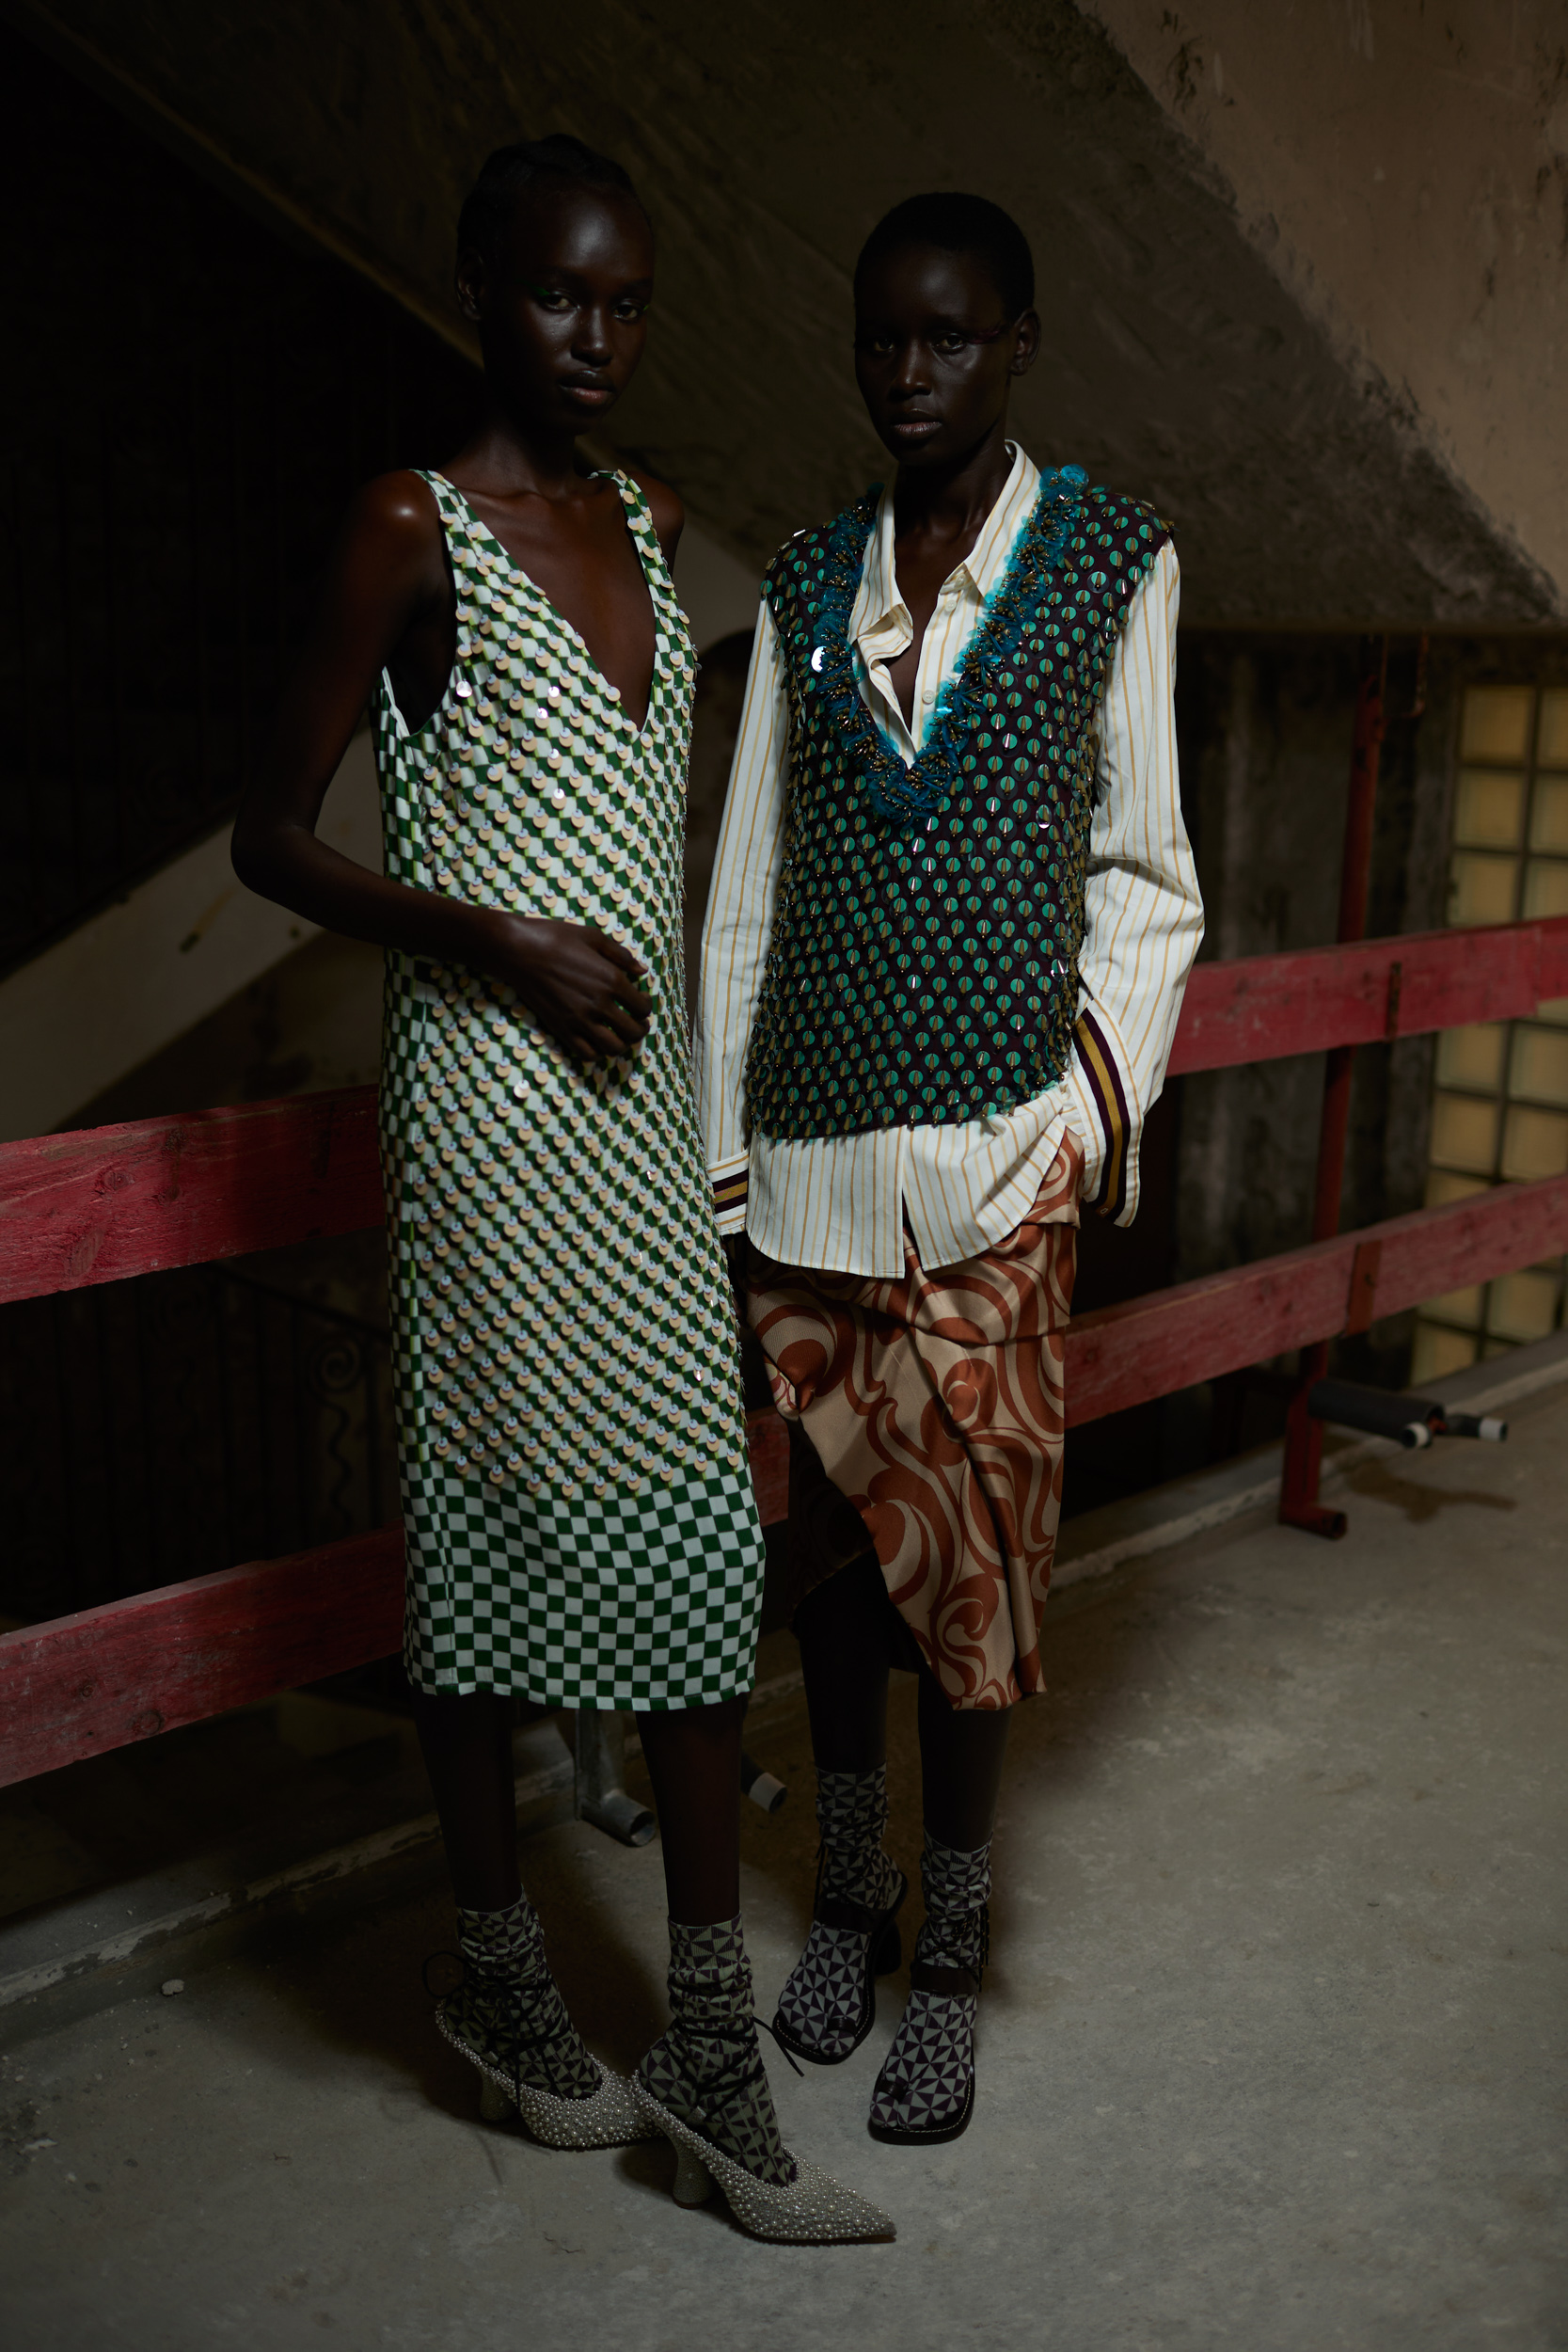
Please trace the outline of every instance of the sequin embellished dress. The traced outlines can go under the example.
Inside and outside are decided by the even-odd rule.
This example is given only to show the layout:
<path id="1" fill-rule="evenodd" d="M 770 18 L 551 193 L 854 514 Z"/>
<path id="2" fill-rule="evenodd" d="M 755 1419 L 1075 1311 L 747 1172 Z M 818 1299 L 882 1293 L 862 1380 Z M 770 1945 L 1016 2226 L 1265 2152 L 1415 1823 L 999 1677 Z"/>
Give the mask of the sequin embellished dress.
<path id="1" fill-rule="evenodd" d="M 643 1047 L 630 1060 L 579 1069 L 506 988 L 476 972 L 388 953 L 381 1110 L 408 1577 L 405 1655 L 410 1679 L 431 1692 L 494 1691 L 585 1708 L 680 1708 L 715 1702 L 750 1689 L 764 1553 L 751 1486 L 732 1310 L 692 1100 L 682 964 L 683 836 L 695 657 L 644 499 L 626 476 L 613 476 L 653 601 L 657 650 L 647 720 L 638 732 L 579 638 L 442 476 L 425 473 L 442 516 L 457 598 L 457 653 L 443 702 L 424 727 L 411 735 L 384 675 L 373 715 L 388 876 L 469 902 L 595 925 L 639 954 L 656 1004 Z"/>

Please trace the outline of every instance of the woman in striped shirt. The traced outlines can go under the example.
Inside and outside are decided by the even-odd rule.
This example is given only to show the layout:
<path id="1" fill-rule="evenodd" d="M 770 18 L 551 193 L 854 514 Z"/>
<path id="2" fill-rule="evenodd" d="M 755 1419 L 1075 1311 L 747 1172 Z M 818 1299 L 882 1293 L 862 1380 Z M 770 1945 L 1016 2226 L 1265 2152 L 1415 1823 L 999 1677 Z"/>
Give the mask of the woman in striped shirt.
<path id="1" fill-rule="evenodd" d="M 956 2137 L 974 2110 L 974 2029 L 987 1942 L 990 1837 L 1011 1706 L 1043 1687 L 1037 1642 L 1062 1495 L 1063 1359 L 1081 1199 L 1125 1224 L 1136 1208 L 1138 1131 L 1162 1082 L 1184 979 L 1202 935 L 1201 905 L 1180 806 L 1171 705 L 1179 570 L 1168 532 L 1146 506 L 1089 486 L 1076 467 L 1041 471 L 1007 436 L 1008 395 L 1039 349 L 1029 246 L 1009 216 L 978 198 L 933 195 L 899 205 L 873 232 L 856 268 L 856 372 L 874 426 L 899 464 L 895 485 L 788 544 L 769 566 L 705 934 L 698 1038 L 700 1105 L 720 1217 L 791 1435 L 791 1580 L 816 1758 L 821 1846 L 814 1923 L 774 2021 L 789 2048 L 825 2065 L 845 2060 L 871 2030 L 875 1976 L 896 1966 L 905 1875 L 883 1851 L 888 1669 L 917 1672 L 925 1813 L 924 1900 L 908 2008 L 872 2095 L 871 2132 L 902 2144 Z"/>

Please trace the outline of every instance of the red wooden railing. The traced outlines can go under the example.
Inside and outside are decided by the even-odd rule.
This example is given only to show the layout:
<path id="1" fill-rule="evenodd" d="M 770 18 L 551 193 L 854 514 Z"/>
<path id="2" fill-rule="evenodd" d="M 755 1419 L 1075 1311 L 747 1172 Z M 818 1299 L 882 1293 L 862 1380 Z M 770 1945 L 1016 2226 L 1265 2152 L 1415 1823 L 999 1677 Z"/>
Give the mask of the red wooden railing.
<path id="1" fill-rule="evenodd" d="M 372 1089 L 31 1139 L 0 1147 L 0 1302 L 376 1226 L 383 1218 Z M 402 1605 L 402 1534 L 396 1527 L 283 1560 L 254 1563 L 0 1636 L 0 1785 L 382 1657 L 398 1647 Z M 1075 1425 L 1279 1353 L 1354 1329 L 1429 1296 L 1568 1250 L 1568 1176 L 1508 1186 L 1075 1318 L 1068 1341 L 1069 1422 Z M 1539 1002 L 1568 996 L 1568 917 L 1473 930 L 1439 932 L 1197 967 L 1190 977 L 1170 1066 L 1177 1074 L 1533 1013 Z M 784 1513 L 784 1427 L 769 1414 L 752 1417 L 752 1468 L 765 1521 Z"/>

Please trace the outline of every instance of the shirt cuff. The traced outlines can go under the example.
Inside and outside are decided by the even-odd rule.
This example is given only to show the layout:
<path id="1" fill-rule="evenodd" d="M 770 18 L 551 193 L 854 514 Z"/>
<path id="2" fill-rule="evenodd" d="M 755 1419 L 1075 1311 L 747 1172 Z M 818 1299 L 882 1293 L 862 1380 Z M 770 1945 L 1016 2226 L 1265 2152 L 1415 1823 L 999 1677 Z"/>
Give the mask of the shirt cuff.
<path id="1" fill-rule="evenodd" d="M 1093 1203 L 1099 1195 L 1103 1174 L 1104 1146 L 1092 1095 L 1075 1068 L 1071 1069 L 1065 1083 L 1064 1120 L 1079 1143 L 1083 1157 L 1080 1200 L 1085 1206 Z"/>
<path id="2" fill-rule="evenodd" d="M 727 1238 L 745 1232 L 749 1185 L 749 1160 L 742 1159 L 721 1169 L 709 1169 L 718 1229 L 721 1236 Z"/>
<path id="3" fill-rule="evenodd" d="M 1102 1216 L 1117 1222 L 1128 1221 L 1135 1198 L 1134 1158 L 1136 1140 L 1127 1093 L 1112 1033 L 1090 1006 L 1085 1006 L 1075 1026 L 1070 1078 L 1077 1118 L 1085 1137 L 1085 1160 L 1083 1199 Z"/>

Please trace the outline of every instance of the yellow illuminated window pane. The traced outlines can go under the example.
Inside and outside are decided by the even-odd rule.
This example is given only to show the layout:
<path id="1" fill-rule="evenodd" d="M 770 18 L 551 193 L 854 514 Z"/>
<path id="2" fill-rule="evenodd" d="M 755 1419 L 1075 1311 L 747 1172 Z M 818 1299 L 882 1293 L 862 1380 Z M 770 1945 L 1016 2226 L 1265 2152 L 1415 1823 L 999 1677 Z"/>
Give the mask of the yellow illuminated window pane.
<path id="1" fill-rule="evenodd" d="M 1520 845 L 1523 831 L 1525 802 L 1525 777 L 1518 771 L 1471 769 L 1461 771 L 1456 795 L 1452 837 L 1457 845 L 1511 850 Z"/>
<path id="2" fill-rule="evenodd" d="M 1487 1177 L 1494 1171 L 1498 1107 L 1494 1101 L 1440 1092 L 1433 1099 L 1430 1157 L 1434 1166 Z"/>
<path id="3" fill-rule="evenodd" d="M 1450 1293 L 1442 1297 L 1426 1302 L 1422 1311 L 1448 1324 L 1469 1329 L 1481 1329 L 1485 1295 L 1484 1286 L 1479 1284 Z"/>
<path id="4" fill-rule="evenodd" d="M 1528 1181 L 1557 1175 L 1568 1170 L 1568 1116 L 1515 1104 L 1508 1108 L 1504 1128 L 1501 1172 L 1505 1179 Z M 1465 1098 L 1449 1097 L 1447 1101 L 1457 1102 Z"/>
<path id="5" fill-rule="evenodd" d="M 1533 689 L 1527 687 L 1472 687 L 1465 695 L 1461 753 L 1463 760 L 1523 762 L 1528 755 L 1533 704 Z"/>
<path id="6" fill-rule="evenodd" d="M 1443 1207 L 1457 1200 L 1472 1197 L 1491 1188 L 1487 1181 L 1449 1170 L 1434 1168 L 1428 1174 L 1424 1204 L 1428 1208 Z"/>
<path id="7" fill-rule="evenodd" d="M 1524 1343 L 1544 1337 L 1556 1327 L 1559 1277 L 1537 1269 L 1528 1269 L 1505 1276 L 1492 1282 L 1487 1309 L 1488 1334 Z"/>
<path id="8" fill-rule="evenodd" d="M 1439 1085 L 1496 1093 L 1501 1089 L 1507 1032 L 1504 1024 L 1482 1024 L 1443 1033 L 1438 1040 L 1436 1073 Z"/>
<path id="9" fill-rule="evenodd" d="M 1524 914 L 1527 918 L 1544 917 L 1568 914 L 1568 860 L 1543 859 L 1528 860 L 1524 901 Z"/>
<path id="10" fill-rule="evenodd" d="M 1538 850 L 1568 854 L 1568 777 L 1539 777 L 1532 800 L 1529 846 Z"/>
<path id="11" fill-rule="evenodd" d="M 1535 1016 L 1538 1021 L 1551 1023 L 1558 1025 L 1568 1026 L 1568 998 L 1560 998 L 1543 1002 L 1537 1008 Z"/>
<path id="12" fill-rule="evenodd" d="M 1514 918 L 1518 859 L 1462 850 L 1452 856 L 1448 919 L 1451 925 L 1464 926 L 1506 922 Z"/>
<path id="13" fill-rule="evenodd" d="M 1412 1360 L 1411 1384 L 1418 1391 L 1428 1383 L 1468 1366 L 1476 1360 L 1477 1348 L 1475 1338 L 1466 1334 L 1420 1322 L 1417 1327 Z"/>
<path id="14" fill-rule="evenodd" d="M 1552 689 L 1542 692 L 1538 737 L 1537 758 L 1541 766 L 1568 766 L 1568 689 Z"/>
<path id="15" fill-rule="evenodd" d="M 1514 1031 L 1511 1060 L 1509 1089 L 1511 1095 L 1534 1101 L 1568 1106 L 1568 1031 L 1520 1025 Z"/>

